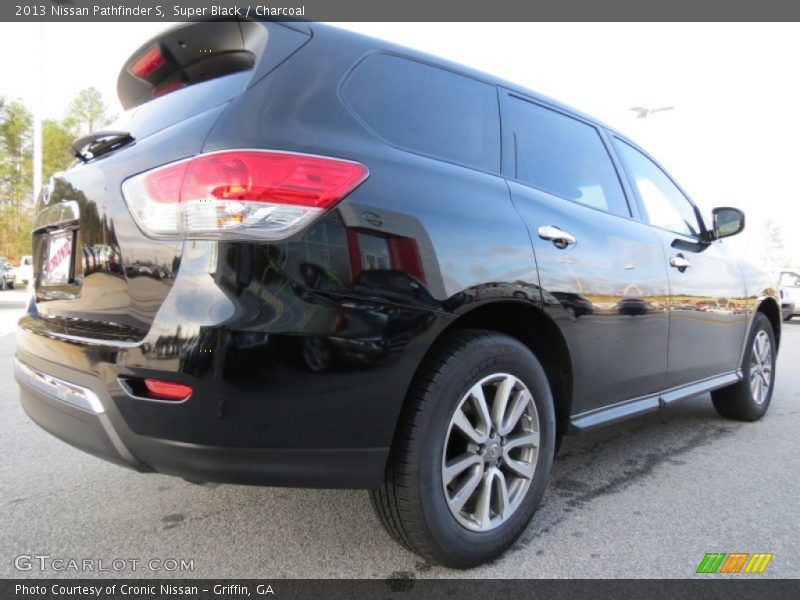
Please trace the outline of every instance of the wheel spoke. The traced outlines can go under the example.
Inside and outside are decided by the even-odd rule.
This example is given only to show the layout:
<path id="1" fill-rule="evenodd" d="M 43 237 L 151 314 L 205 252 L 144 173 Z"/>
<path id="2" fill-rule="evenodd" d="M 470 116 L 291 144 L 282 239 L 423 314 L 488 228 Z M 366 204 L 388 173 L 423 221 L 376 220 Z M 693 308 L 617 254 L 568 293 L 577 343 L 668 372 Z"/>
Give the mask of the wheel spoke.
<path id="1" fill-rule="evenodd" d="M 473 426 L 463 411 L 463 407 L 460 407 L 456 412 L 453 418 L 452 424 L 456 427 L 473 442 L 477 444 L 481 444 L 485 442 L 488 437 L 487 433 L 481 433 Z"/>
<path id="2" fill-rule="evenodd" d="M 471 452 L 467 452 L 452 460 L 447 462 L 444 468 L 443 474 L 443 478 L 445 485 L 449 484 L 466 470 L 482 463 L 482 459 L 477 453 Z"/>
<path id="3" fill-rule="evenodd" d="M 462 509 L 464 505 L 471 497 L 480 483 L 483 481 L 483 469 L 481 468 L 475 470 L 471 475 L 450 498 L 449 502 L 451 509 L 457 513 Z"/>
<path id="4" fill-rule="evenodd" d="M 502 435 L 506 435 L 514 429 L 528 405 L 531 399 L 530 394 L 525 390 L 521 390 L 514 396 L 507 420 L 503 424 L 499 431 Z"/>
<path id="5" fill-rule="evenodd" d="M 512 458 L 509 455 L 507 451 L 503 452 L 504 465 L 519 476 L 527 479 L 531 479 L 535 470 L 535 463 L 530 463 Z"/>
<path id="6" fill-rule="evenodd" d="M 473 401 L 472 403 L 476 411 L 481 422 L 478 426 L 484 433 L 484 442 L 488 434 L 489 430 L 491 427 L 491 417 L 484 393 L 482 384 L 478 382 L 470 391 L 470 395 Z"/>
<path id="7" fill-rule="evenodd" d="M 754 355 L 756 356 L 759 363 L 761 362 L 762 352 L 762 338 L 760 332 L 756 336 L 754 340 Z"/>
<path id="8" fill-rule="evenodd" d="M 495 480 L 496 486 L 497 504 L 496 508 L 499 515 L 504 518 L 506 517 L 510 502 L 509 501 L 508 489 L 506 479 L 503 473 L 499 470 L 495 468 Z"/>
<path id="9" fill-rule="evenodd" d="M 481 486 L 478 495 L 475 516 L 479 524 L 482 529 L 488 529 L 491 518 L 491 503 L 494 475 L 494 469 L 489 469 L 483 476 Z"/>
<path id="10" fill-rule="evenodd" d="M 540 437 L 539 432 L 525 432 L 507 439 L 505 446 L 506 451 L 509 451 L 515 448 L 526 446 L 539 447 Z"/>
<path id="11" fill-rule="evenodd" d="M 497 386 L 492 408 L 492 419 L 494 426 L 498 431 L 502 431 L 505 415 L 514 385 L 514 380 L 510 377 L 505 377 Z"/>
<path id="12" fill-rule="evenodd" d="M 760 404 L 761 398 L 761 393 L 762 383 L 761 378 L 757 376 L 753 385 L 752 392 L 753 390 L 753 397 L 756 402 Z"/>
<path id="13" fill-rule="evenodd" d="M 769 357 L 771 350 L 769 339 L 766 333 L 762 331 L 759 334 L 760 348 L 759 357 L 762 364 L 766 362 Z"/>

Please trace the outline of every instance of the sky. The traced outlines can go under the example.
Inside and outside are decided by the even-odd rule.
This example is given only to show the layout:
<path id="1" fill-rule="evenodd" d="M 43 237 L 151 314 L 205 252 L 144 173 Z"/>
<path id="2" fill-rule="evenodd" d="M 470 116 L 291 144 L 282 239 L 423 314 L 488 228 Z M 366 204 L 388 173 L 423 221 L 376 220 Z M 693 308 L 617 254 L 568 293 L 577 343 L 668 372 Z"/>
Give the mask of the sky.
<path id="1" fill-rule="evenodd" d="M 338 23 L 342 27 L 437 55 L 525 86 L 591 114 L 633 138 L 658 159 L 679 182 L 707 215 L 713 206 L 736 206 L 746 211 L 749 225 L 744 234 L 731 240 L 738 251 L 759 257 L 763 254 L 763 222 L 769 217 L 781 225 L 789 261 L 800 265 L 800 198 L 797 181 L 800 170 L 800 79 L 797 75 L 796 57 L 800 56 L 800 24 L 710 24 L 390 23 Z M 158 23 L 0 23 L 0 95 L 24 100 L 33 110 L 41 96 L 41 115 L 60 119 L 70 98 L 80 89 L 93 85 L 103 93 L 112 113 L 122 112 L 116 96 L 116 80 L 121 65 L 144 42 L 170 24 Z M 640 120 L 630 107 L 675 107 Z"/>

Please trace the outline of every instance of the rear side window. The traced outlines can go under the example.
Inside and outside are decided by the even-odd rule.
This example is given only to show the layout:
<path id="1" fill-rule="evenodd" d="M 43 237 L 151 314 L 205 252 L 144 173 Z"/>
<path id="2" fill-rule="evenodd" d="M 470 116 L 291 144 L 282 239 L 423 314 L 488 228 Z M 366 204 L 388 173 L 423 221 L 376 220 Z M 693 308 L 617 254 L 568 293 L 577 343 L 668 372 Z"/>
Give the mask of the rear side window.
<path id="1" fill-rule="evenodd" d="M 483 82 L 417 61 L 386 54 L 376 54 L 361 62 L 344 84 L 343 95 L 347 104 L 372 132 L 391 144 L 407 150 L 488 171 L 498 171 L 500 158 L 499 119 L 496 91 L 494 87 Z"/>
<path id="2" fill-rule="evenodd" d="M 510 124 L 513 143 L 513 177 L 557 196 L 625 217 L 630 217 L 630 211 L 616 171 L 606 148 L 596 128 L 571 117 L 514 96 L 509 96 L 508 114 L 504 116 L 504 123 Z"/>

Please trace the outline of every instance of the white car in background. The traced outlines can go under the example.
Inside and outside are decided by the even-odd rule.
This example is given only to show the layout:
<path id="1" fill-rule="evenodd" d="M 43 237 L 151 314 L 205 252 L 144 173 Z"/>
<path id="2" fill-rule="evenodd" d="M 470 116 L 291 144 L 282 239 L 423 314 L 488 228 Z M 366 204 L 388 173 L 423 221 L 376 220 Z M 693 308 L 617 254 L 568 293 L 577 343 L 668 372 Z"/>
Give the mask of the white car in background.
<path id="1" fill-rule="evenodd" d="M 0 290 L 13 289 L 15 286 L 16 271 L 12 263 L 5 257 L 0 257 Z"/>
<path id="2" fill-rule="evenodd" d="M 20 259 L 20 264 L 16 269 L 16 273 L 15 282 L 16 286 L 26 286 L 32 283 L 33 277 L 33 261 L 31 255 L 25 255 Z"/>
<path id="3" fill-rule="evenodd" d="M 800 316 L 800 273 L 793 271 L 782 271 L 780 274 L 780 294 L 782 314 L 784 321 L 788 321 L 794 316 Z"/>

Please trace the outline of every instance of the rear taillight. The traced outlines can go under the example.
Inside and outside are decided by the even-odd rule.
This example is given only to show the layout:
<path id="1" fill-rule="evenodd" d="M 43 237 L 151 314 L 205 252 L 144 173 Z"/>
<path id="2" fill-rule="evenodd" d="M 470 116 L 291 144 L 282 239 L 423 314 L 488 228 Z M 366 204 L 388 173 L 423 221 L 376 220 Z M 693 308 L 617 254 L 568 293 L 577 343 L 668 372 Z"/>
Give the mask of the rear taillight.
<path id="1" fill-rule="evenodd" d="M 152 47 L 140 55 L 131 65 L 130 70 L 136 76 L 140 78 L 145 79 L 160 67 L 166 62 L 158 47 Z"/>
<path id="2" fill-rule="evenodd" d="M 162 85 L 154 90 L 152 94 L 153 98 L 157 98 L 177 90 L 187 87 L 186 83 L 182 81 L 175 81 L 170 83 Z"/>
<path id="3" fill-rule="evenodd" d="M 338 159 L 285 152 L 247 150 L 217 152 L 166 165 L 126 180 L 122 187 L 123 194 L 134 219 L 146 234 L 153 237 L 230 238 L 277 240 L 293 234 L 339 202 L 368 176 L 367 168 L 359 163 Z"/>

